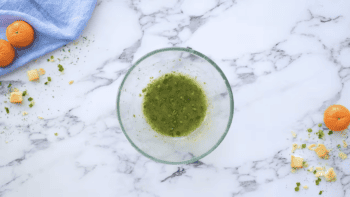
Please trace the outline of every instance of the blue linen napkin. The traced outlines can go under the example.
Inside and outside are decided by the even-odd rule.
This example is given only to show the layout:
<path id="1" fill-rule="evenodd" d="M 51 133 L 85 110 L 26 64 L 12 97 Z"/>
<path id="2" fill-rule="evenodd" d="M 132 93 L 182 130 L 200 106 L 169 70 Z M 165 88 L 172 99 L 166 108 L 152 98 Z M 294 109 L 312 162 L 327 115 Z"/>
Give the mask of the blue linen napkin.
<path id="1" fill-rule="evenodd" d="M 27 22 L 33 27 L 35 34 L 35 38 L 33 43 L 27 47 L 19 49 L 15 47 L 16 55 L 14 61 L 9 66 L 2 68 L 0 66 L 0 76 L 15 70 L 29 62 L 66 44 L 78 38 L 82 32 L 91 16 L 96 4 L 96 0 L 0 0 L 0 39 L 7 40 L 6 35 L 6 27 L 16 20 L 22 20 Z"/>

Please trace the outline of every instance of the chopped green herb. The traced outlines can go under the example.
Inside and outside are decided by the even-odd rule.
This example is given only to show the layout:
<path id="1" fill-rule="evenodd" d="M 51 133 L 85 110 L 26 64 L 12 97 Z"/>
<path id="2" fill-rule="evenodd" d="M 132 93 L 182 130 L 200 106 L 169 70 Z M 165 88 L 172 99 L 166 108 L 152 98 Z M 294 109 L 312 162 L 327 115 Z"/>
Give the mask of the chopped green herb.
<path id="1" fill-rule="evenodd" d="M 319 185 L 319 181 L 317 179 L 316 181 L 316 185 Z"/>
<path id="2" fill-rule="evenodd" d="M 302 149 L 306 148 L 306 144 L 302 144 Z"/>
<path id="3" fill-rule="evenodd" d="M 45 85 L 48 85 L 48 82 L 45 82 Z"/>
<path id="4" fill-rule="evenodd" d="M 318 181 L 320 182 L 321 180 L 322 179 L 318 177 Z"/>
<path id="5" fill-rule="evenodd" d="M 2 84 L 2 82 L 0 82 L 0 87 Z"/>
<path id="6" fill-rule="evenodd" d="M 52 59 L 54 59 L 54 56 L 49 57 Z"/>
<path id="7" fill-rule="evenodd" d="M 9 89 L 12 85 L 11 82 L 8 86 Z"/>
<path id="8" fill-rule="evenodd" d="M 29 96 L 28 101 L 32 101 L 33 99 L 34 98 L 30 97 Z"/>
<path id="9" fill-rule="evenodd" d="M 31 109 L 33 106 L 32 102 L 29 106 Z"/>
<path id="10" fill-rule="evenodd" d="M 60 72 L 63 72 L 64 69 L 62 65 L 60 63 L 58 66 Z"/>
<path id="11" fill-rule="evenodd" d="M 296 192 L 299 191 L 299 187 L 295 187 L 295 190 Z"/>
<path id="12" fill-rule="evenodd" d="M 333 131 L 331 129 L 328 133 L 328 135 L 334 134 L 333 133 Z"/>
<path id="13" fill-rule="evenodd" d="M 62 49 L 63 52 L 65 52 L 65 49 Z"/>
<path id="14" fill-rule="evenodd" d="M 317 171 L 315 170 L 313 172 L 315 175 Z"/>
<path id="15" fill-rule="evenodd" d="M 316 134 L 317 134 L 319 139 L 323 139 L 324 135 L 324 134 L 323 130 L 319 130 Z"/>
<path id="16" fill-rule="evenodd" d="M 295 184 L 299 187 L 300 186 L 300 182 L 298 182 Z"/>
<path id="17" fill-rule="evenodd" d="M 322 127 L 322 123 L 320 123 L 319 122 L 318 127 Z"/>
<path id="18" fill-rule="evenodd" d="M 319 195 L 322 195 L 323 191 L 321 191 L 320 190 Z"/>
<path id="19" fill-rule="evenodd" d="M 70 49 L 67 51 L 70 52 Z"/>
<path id="20" fill-rule="evenodd" d="M 27 92 L 28 91 L 23 91 L 22 96 L 26 96 Z"/>
<path id="21" fill-rule="evenodd" d="M 310 133 L 312 132 L 312 129 L 310 128 L 306 130 Z"/>
<path id="22" fill-rule="evenodd" d="M 54 133 L 55 136 L 58 136 L 58 133 Z"/>
<path id="23" fill-rule="evenodd" d="M 9 114 L 9 109 L 6 107 L 5 106 L 6 113 Z"/>
<path id="24" fill-rule="evenodd" d="M 47 62 L 50 62 L 50 59 L 47 59 Z"/>
<path id="25" fill-rule="evenodd" d="M 51 81 L 51 77 L 46 78 L 49 80 L 47 81 Z"/>
<path id="26" fill-rule="evenodd" d="M 339 150 L 341 147 L 341 145 L 339 144 L 337 146 Z"/>

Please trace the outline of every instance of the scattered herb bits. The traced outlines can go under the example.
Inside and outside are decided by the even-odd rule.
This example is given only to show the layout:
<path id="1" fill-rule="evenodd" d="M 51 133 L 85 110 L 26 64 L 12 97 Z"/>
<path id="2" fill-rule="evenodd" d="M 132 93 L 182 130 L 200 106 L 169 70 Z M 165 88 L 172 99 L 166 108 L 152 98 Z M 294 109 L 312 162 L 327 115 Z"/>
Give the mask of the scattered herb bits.
<path id="1" fill-rule="evenodd" d="M 48 82 L 45 82 L 45 85 L 48 85 Z"/>
<path id="2" fill-rule="evenodd" d="M 0 87 L 2 84 L 2 82 L 0 82 Z"/>
<path id="3" fill-rule="evenodd" d="M 306 148 L 306 144 L 302 144 L 302 149 Z"/>
<path id="4" fill-rule="evenodd" d="M 55 136 L 58 136 L 58 133 L 54 133 Z"/>
<path id="5" fill-rule="evenodd" d="M 9 109 L 6 107 L 5 106 L 6 113 L 9 114 Z"/>
<path id="6" fill-rule="evenodd" d="M 32 108 L 33 107 L 33 103 L 30 103 L 29 107 Z"/>
<path id="7" fill-rule="evenodd" d="M 319 130 L 316 134 L 317 134 L 319 139 L 323 139 L 324 135 L 324 134 L 323 130 Z"/>
<path id="8" fill-rule="evenodd" d="M 319 182 L 321 182 L 321 179 L 319 178 L 315 181 L 317 186 L 318 184 L 319 186 Z"/>
<path id="9" fill-rule="evenodd" d="M 316 174 L 318 172 L 315 170 L 314 169 L 313 174 Z"/>
<path id="10" fill-rule="evenodd" d="M 298 182 L 296 183 L 297 187 L 295 187 L 295 190 L 296 192 L 299 191 L 300 182 Z"/>
<path id="11" fill-rule="evenodd" d="M 337 148 L 340 149 L 341 147 L 340 143 L 339 145 L 338 143 Z"/>
<path id="12" fill-rule="evenodd" d="M 58 66 L 60 72 L 63 72 L 64 70 L 63 66 L 60 64 Z"/>
<path id="13" fill-rule="evenodd" d="M 320 123 L 319 122 L 318 127 L 322 127 L 322 123 Z"/>
<path id="14" fill-rule="evenodd" d="M 27 92 L 28 91 L 23 91 L 22 96 L 26 96 Z"/>
<path id="15" fill-rule="evenodd" d="M 321 191 L 320 190 L 319 195 L 322 195 L 323 191 Z"/>
<path id="16" fill-rule="evenodd" d="M 306 130 L 310 133 L 312 132 L 312 129 L 310 128 Z"/>
<path id="17" fill-rule="evenodd" d="M 32 101 L 33 99 L 34 98 L 30 97 L 29 96 L 28 101 Z"/>
<path id="18" fill-rule="evenodd" d="M 332 135 L 333 133 L 333 131 L 331 129 L 328 133 L 328 135 Z"/>
<path id="19" fill-rule="evenodd" d="M 12 85 L 11 82 L 8 86 L 9 89 Z"/>
<path id="20" fill-rule="evenodd" d="M 47 80 L 51 82 L 51 77 L 46 78 L 49 79 Z"/>

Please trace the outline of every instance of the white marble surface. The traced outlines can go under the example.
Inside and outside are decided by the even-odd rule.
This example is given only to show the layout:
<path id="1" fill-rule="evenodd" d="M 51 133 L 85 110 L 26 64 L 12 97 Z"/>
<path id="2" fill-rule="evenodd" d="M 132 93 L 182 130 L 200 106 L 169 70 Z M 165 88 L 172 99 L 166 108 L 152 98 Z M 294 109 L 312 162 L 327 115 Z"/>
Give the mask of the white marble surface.
<path id="1" fill-rule="evenodd" d="M 290 172 L 291 143 L 308 144 L 321 142 L 312 136 L 307 142 L 307 128 L 317 129 L 317 124 L 322 122 L 324 110 L 331 104 L 341 104 L 350 109 L 350 1 L 304 0 L 204 0 L 165 0 L 147 0 L 119 1 L 101 0 L 98 4 L 82 36 L 76 46 L 72 43 L 29 64 L 22 69 L 0 78 L 2 85 L 0 89 L 0 197 L 7 197 L 63 197 L 77 196 L 130 197 L 218 196 L 222 197 L 279 196 L 318 196 L 319 190 L 324 190 L 322 196 L 350 197 L 350 159 L 342 161 L 337 157 L 338 151 L 335 147 L 342 139 L 349 140 L 338 135 L 326 136 L 325 144 L 333 149 L 331 159 L 327 161 L 320 160 L 309 149 L 297 150 L 295 154 L 304 157 L 311 166 L 322 166 L 327 164 L 335 169 L 339 179 L 334 183 L 326 183 L 324 179 L 317 187 L 314 182 L 314 175 L 303 170 L 294 174 Z M 128 69 L 138 58 L 155 49 L 172 46 L 190 47 L 207 55 L 217 63 L 227 76 L 234 94 L 235 112 L 231 128 L 226 138 L 216 150 L 196 164 L 174 166 L 156 163 L 139 154 L 129 143 L 121 131 L 116 115 L 115 104 L 117 90 Z M 37 104 L 30 109 L 26 100 L 22 106 L 2 102 L 9 99 L 5 95 L 9 83 L 21 90 L 27 89 Z M 28 82 L 25 70 L 43 68 L 48 72 L 39 83 Z M 294 190 L 296 182 L 310 186 L 308 190 L 301 189 L 297 194 Z M 57 71 L 58 57 L 65 69 L 64 75 Z M 52 76 L 52 82 L 45 87 L 46 76 Z M 47 57 L 55 56 L 56 62 L 46 62 Z M 299 136 L 293 140 L 290 131 L 295 131 Z M 4 107 L 9 107 L 10 115 L 5 114 Z M 28 116 L 22 116 L 21 111 L 28 111 Z M 74 80 L 74 84 L 68 85 L 69 80 Z M 350 150 L 342 148 L 349 155 Z"/>

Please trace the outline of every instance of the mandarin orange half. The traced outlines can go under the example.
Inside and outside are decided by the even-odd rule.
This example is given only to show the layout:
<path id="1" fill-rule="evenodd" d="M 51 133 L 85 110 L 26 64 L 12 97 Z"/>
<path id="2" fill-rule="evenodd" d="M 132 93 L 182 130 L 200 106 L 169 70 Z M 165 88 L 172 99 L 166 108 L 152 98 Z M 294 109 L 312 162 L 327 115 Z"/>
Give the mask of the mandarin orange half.
<path id="1" fill-rule="evenodd" d="M 325 124 L 330 130 L 335 131 L 342 131 L 348 128 L 348 127 L 350 123 L 350 111 L 345 107 L 341 105 L 331 105 L 325 110 L 324 115 L 324 122 Z"/>
<path id="2" fill-rule="evenodd" d="M 8 40 L 12 46 L 19 48 L 25 47 L 31 44 L 34 40 L 34 31 L 31 25 L 24 21 L 15 21 L 7 27 L 6 31 L 6 35 Z"/>
<path id="3" fill-rule="evenodd" d="M 15 51 L 13 47 L 8 41 L 0 39 L 0 67 L 4 67 L 9 65 L 13 60 L 15 56 Z"/>

